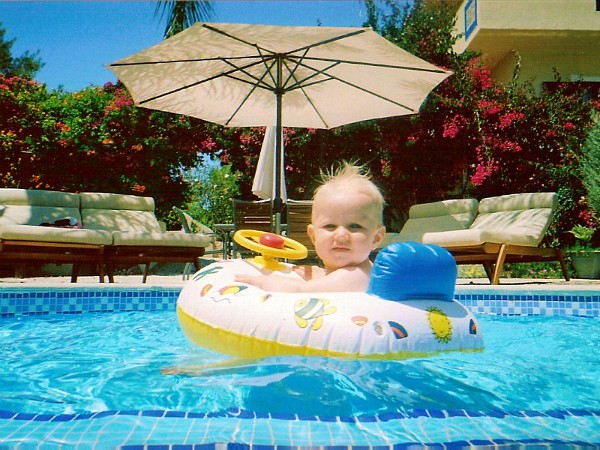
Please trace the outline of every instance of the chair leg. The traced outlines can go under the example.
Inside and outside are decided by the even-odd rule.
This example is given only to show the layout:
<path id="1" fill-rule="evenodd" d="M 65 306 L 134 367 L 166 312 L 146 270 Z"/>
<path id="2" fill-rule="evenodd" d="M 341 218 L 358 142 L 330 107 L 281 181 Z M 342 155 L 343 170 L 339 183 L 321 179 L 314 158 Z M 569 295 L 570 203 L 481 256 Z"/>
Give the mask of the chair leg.
<path id="1" fill-rule="evenodd" d="M 77 283 L 77 281 L 79 273 L 79 265 L 78 263 L 74 263 L 72 264 L 71 279 L 71 283 Z"/>
<path id="2" fill-rule="evenodd" d="M 566 281 L 570 281 L 570 277 L 568 272 L 566 263 L 562 251 L 558 249 L 555 249 L 555 254 L 560 264 L 563 274 L 564 277 Z"/>
<path id="3" fill-rule="evenodd" d="M 106 271 L 108 278 L 109 283 L 114 283 L 114 272 L 115 266 L 111 263 L 107 263 L 106 266 Z"/>
<path id="4" fill-rule="evenodd" d="M 191 268 L 192 263 L 188 263 L 190 262 L 186 263 L 185 264 L 184 270 L 182 276 L 182 280 L 187 280 L 190 278 Z"/>
<path id="5" fill-rule="evenodd" d="M 495 265 L 493 277 L 491 281 L 491 285 L 498 285 L 501 273 L 506 256 L 508 248 L 507 244 L 502 244 L 502 245 L 498 254 L 498 257 Z"/>
<path id="6" fill-rule="evenodd" d="M 99 283 L 104 283 L 104 278 L 105 274 L 104 269 L 104 264 L 105 263 L 101 262 L 97 264 L 97 270 L 99 279 Z"/>
<path id="7" fill-rule="evenodd" d="M 149 262 L 145 264 L 145 268 L 142 280 L 142 283 L 146 283 L 149 273 L 150 268 L 150 264 Z"/>
<path id="8" fill-rule="evenodd" d="M 485 272 L 490 282 L 492 282 L 494 269 L 492 264 L 488 262 L 484 262 L 483 265 Z"/>

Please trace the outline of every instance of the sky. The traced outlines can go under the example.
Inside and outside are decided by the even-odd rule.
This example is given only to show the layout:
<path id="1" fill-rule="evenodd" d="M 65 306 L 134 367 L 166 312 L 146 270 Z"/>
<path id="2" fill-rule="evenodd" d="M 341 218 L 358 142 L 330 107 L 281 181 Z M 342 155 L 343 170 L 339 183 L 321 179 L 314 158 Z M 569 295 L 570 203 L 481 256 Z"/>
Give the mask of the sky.
<path id="1" fill-rule="evenodd" d="M 104 66 L 157 43 L 162 40 L 166 24 L 155 12 L 155 1 L 83 1 L 79 2 L 61 1 L 10 1 L 0 0 L 0 22 L 6 31 L 5 40 L 15 39 L 11 52 L 14 57 L 22 55 L 25 51 L 38 52 L 45 65 L 35 77 L 50 89 L 62 88 L 72 92 L 94 85 L 101 86 L 108 82 L 116 82 L 116 77 Z M 266 0 L 213 0 L 214 15 L 210 21 L 223 22 L 281 25 L 324 26 L 362 26 L 366 20 L 366 10 L 363 0 Z"/>

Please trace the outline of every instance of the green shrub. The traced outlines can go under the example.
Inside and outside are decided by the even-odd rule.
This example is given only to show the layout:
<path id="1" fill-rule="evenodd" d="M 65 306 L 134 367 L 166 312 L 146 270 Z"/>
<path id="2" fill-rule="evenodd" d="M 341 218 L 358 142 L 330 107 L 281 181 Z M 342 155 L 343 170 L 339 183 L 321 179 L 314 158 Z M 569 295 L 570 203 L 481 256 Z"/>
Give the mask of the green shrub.
<path id="1" fill-rule="evenodd" d="M 185 207 L 189 212 L 191 216 L 210 227 L 217 223 L 230 223 L 233 219 L 233 205 L 232 198 L 240 196 L 239 180 L 240 172 L 232 172 L 232 165 L 219 165 L 218 160 L 212 159 L 205 155 L 200 155 L 195 166 L 185 171 L 182 176 L 189 186 L 189 197 Z"/>
<path id="2" fill-rule="evenodd" d="M 581 172 L 582 170 L 583 183 L 587 192 L 588 199 L 588 203 L 590 207 L 596 215 L 600 215 L 600 120 L 597 119 L 595 123 L 590 130 L 583 148 L 582 156 L 580 162 Z"/>

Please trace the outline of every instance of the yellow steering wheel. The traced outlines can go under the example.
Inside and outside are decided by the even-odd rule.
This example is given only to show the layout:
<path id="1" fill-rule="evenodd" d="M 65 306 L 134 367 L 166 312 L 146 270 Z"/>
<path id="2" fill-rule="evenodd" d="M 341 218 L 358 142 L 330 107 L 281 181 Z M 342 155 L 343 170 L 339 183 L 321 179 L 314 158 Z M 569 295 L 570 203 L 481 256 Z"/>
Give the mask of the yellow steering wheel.
<path id="1" fill-rule="evenodd" d="M 260 253 L 265 258 L 303 259 L 307 257 L 308 251 L 304 245 L 292 239 L 276 234 L 255 230 L 238 230 L 234 235 L 234 240 L 239 244 L 249 249 Z"/>

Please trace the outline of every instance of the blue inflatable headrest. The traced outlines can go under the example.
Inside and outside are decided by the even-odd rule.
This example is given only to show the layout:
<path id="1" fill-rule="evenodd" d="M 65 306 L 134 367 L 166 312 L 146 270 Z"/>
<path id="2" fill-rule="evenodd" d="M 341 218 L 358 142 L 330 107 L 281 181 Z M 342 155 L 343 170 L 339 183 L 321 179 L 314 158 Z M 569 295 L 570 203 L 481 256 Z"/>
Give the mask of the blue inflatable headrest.
<path id="1" fill-rule="evenodd" d="M 411 242 L 396 242 L 382 249 L 377 256 L 372 269 L 369 287 L 367 293 L 389 300 L 399 301 L 417 299 L 435 299 L 453 301 L 457 272 L 456 262 L 450 253 L 442 247 Z"/>

